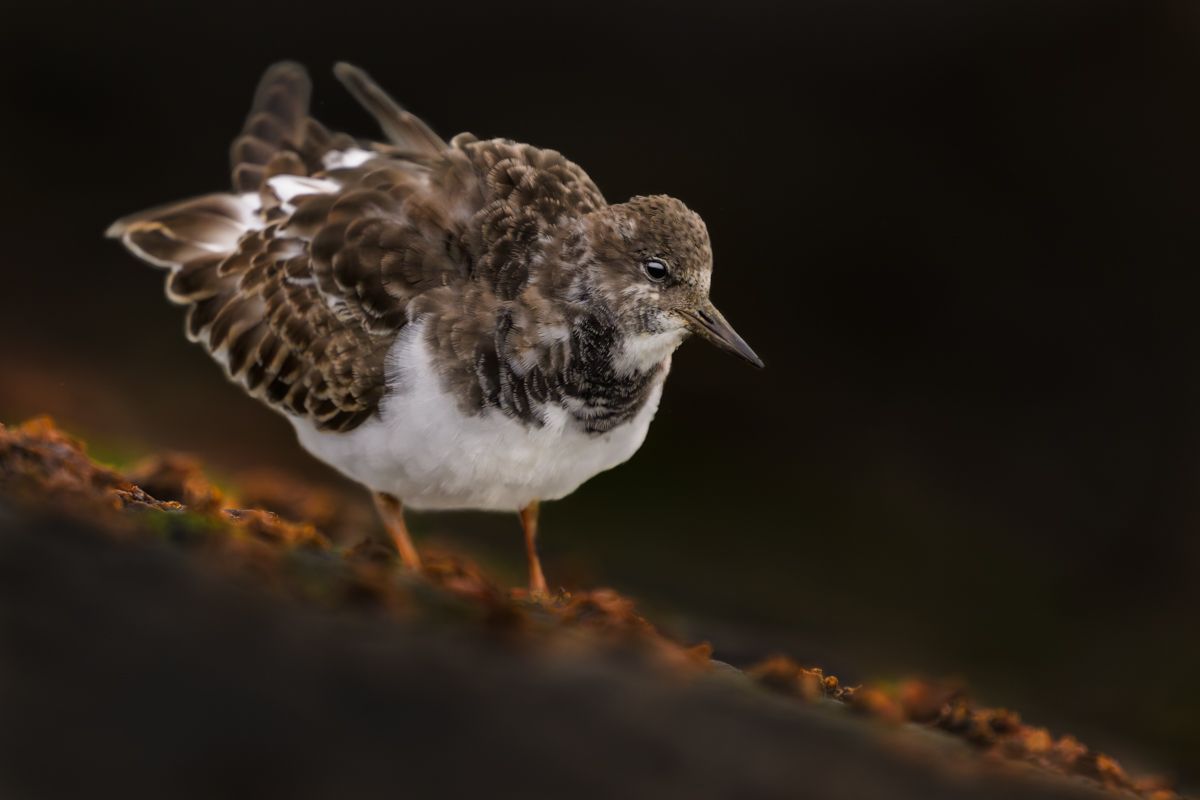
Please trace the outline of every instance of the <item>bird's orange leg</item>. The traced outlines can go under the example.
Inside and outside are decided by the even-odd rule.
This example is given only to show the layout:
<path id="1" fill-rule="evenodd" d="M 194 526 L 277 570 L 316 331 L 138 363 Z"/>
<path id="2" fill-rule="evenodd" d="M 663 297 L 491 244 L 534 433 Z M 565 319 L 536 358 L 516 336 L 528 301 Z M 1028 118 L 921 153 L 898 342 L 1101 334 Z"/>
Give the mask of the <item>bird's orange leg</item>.
<path id="1" fill-rule="evenodd" d="M 392 495 L 376 491 L 373 496 L 377 510 L 393 543 L 405 566 L 411 569 L 416 570 L 420 568 L 420 558 L 409 534 L 403 515 L 403 508 L 399 499 Z"/>
<path id="2" fill-rule="evenodd" d="M 544 597 L 548 594 L 546 581 L 543 572 L 537 550 L 536 540 L 538 527 L 539 505 L 537 500 L 520 510 L 520 517 L 524 531 L 529 577 L 529 589 L 531 596 Z"/>

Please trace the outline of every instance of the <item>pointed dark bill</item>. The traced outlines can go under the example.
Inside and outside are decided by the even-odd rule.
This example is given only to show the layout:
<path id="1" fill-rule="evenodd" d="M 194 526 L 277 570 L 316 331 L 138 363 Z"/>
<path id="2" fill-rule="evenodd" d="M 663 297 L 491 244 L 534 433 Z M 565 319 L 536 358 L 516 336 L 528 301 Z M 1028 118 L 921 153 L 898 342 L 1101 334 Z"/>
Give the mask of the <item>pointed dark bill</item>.
<path id="1" fill-rule="evenodd" d="M 684 309 L 679 312 L 687 319 L 691 330 L 714 345 L 737 355 L 759 368 L 765 367 L 763 362 L 743 339 L 735 331 L 711 302 L 706 300 L 698 309 Z"/>

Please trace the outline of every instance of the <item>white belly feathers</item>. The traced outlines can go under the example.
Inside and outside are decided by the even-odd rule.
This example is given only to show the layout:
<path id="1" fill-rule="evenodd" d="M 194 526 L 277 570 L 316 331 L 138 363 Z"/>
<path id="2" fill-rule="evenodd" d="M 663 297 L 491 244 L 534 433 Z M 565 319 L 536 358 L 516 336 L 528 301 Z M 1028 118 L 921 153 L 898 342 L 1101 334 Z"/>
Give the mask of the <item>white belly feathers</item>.
<path id="1" fill-rule="evenodd" d="M 381 406 L 381 415 L 346 433 L 320 431 L 304 418 L 289 416 L 304 447 L 314 455 L 370 489 L 396 495 L 409 507 L 423 509 L 517 510 L 535 500 L 555 500 L 567 495 L 588 479 L 629 459 L 642 444 L 658 405 L 667 369 L 663 370 L 646 403 L 631 421 L 603 434 L 587 434 L 560 405 L 546 406 L 544 426 L 532 428 L 493 409 L 478 415 L 463 415 L 455 398 L 443 390 L 433 370 L 422 333 L 423 323 L 419 320 L 405 327 L 389 354 L 389 373 L 394 384 Z"/>

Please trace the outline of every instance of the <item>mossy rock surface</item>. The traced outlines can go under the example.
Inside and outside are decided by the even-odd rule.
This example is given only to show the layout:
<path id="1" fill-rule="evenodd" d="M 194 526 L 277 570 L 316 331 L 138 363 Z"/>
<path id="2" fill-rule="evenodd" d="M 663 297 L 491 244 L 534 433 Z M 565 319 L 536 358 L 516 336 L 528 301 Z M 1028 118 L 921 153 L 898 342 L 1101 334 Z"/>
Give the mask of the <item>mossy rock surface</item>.
<path id="1" fill-rule="evenodd" d="M 126 474 L 90 461 L 83 446 L 43 420 L 0 431 L 0 784 L 5 797 L 421 797 L 956 798 L 1176 796 L 1153 780 L 1133 780 L 1116 762 L 1067 736 L 1053 737 L 1010 712 L 974 707 L 958 688 L 910 680 L 857 688 L 783 657 L 737 669 L 712 659 L 712 649 L 664 636 L 628 599 L 608 590 L 564 594 L 539 602 L 496 585 L 476 566 L 451 554 L 431 554 L 422 575 L 404 572 L 380 546 L 345 542 L 347 521 L 279 481 L 280 512 L 240 507 L 235 492 L 216 489 L 197 464 L 174 457 L 152 459 Z"/>

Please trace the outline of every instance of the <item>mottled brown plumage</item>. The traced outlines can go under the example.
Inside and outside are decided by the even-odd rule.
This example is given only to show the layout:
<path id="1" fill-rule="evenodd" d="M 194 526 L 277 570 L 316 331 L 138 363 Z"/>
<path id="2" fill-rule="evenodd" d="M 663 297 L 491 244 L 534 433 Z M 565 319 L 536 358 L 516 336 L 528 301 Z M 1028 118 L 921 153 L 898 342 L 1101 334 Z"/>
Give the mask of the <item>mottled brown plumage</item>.
<path id="1" fill-rule="evenodd" d="M 339 63 L 334 73 L 377 120 L 388 140 L 385 144 L 330 132 L 309 116 L 310 83 L 302 66 L 285 62 L 269 68 L 257 89 L 249 117 L 230 150 L 233 192 L 211 194 L 126 217 L 108 230 L 141 258 L 168 269 L 168 298 L 187 307 L 187 336 L 204 346 L 249 393 L 290 417 L 307 448 L 380 493 L 413 491 L 437 507 L 494 507 L 563 494 L 591 475 L 630 456 L 644 436 L 674 349 L 691 331 L 762 365 L 707 299 L 713 257 L 703 221 L 676 199 L 657 195 L 609 205 L 586 172 L 557 152 L 501 139 L 481 141 L 464 132 L 447 143 L 354 67 Z M 469 443 L 452 430 L 433 433 L 403 414 L 441 414 L 442 393 L 464 419 L 489 420 L 471 428 Z M 444 456 L 407 466 L 402 450 L 414 442 L 424 455 L 452 447 Z M 418 386 L 423 394 L 398 405 L 385 426 L 381 418 L 388 399 Z M 495 486 L 465 487 L 485 462 Z M 524 441 L 504 420 L 531 432 L 549 425 L 553 434 Z M 382 427 L 366 439 L 348 437 L 370 420 Z M 408 540 L 396 507 L 391 531 L 403 545 Z M 572 465 L 569 451 L 583 445 L 591 451 Z M 492 448 L 511 448 L 511 459 L 496 461 Z M 366 467 L 356 457 L 366 448 L 374 454 Z"/>
<path id="2" fill-rule="evenodd" d="M 118 222 L 111 230 L 152 260 L 179 268 L 167 279 L 170 299 L 189 306 L 187 335 L 224 360 L 228 374 L 257 397 L 288 412 L 307 415 L 324 429 L 345 430 L 358 425 L 375 409 L 385 388 L 383 362 L 387 349 L 412 312 L 435 315 L 434 338 L 449 382 L 464 393 L 464 407 L 496 405 L 527 416 L 529 403 L 561 392 L 569 343 L 542 345 L 534 329 L 536 318 L 548 316 L 555 296 L 568 288 L 559 274 L 530 286 L 530 266 L 558 227 L 606 206 L 601 193 L 583 170 L 556 152 L 503 140 L 479 141 L 465 133 L 447 144 L 388 100 L 359 70 L 340 64 L 338 74 L 361 98 L 377 92 L 372 107 L 395 144 L 360 143 L 342 134 L 332 135 L 307 115 L 310 83 L 301 67 L 286 62 L 266 72 L 243 131 L 231 149 L 233 185 L 240 193 L 257 193 L 266 227 L 241 234 L 235 252 L 217 255 L 204 245 L 220 233 L 237 234 L 243 215 L 225 195 L 213 195 L 136 215 Z M 284 204 L 267 181 L 274 176 L 335 177 L 341 186 L 335 194 L 311 193 Z M 378 154 L 358 167 L 328 169 L 321 163 L 325 154 L 358 146 Z M 503 359 L 532 360 L 538 372 L 518 387 L 499 373 Z M 580 247 L 578 238 L 560 243 L 568 253 Z M 659 215 L 672 201 L 651 203 Z"/>

